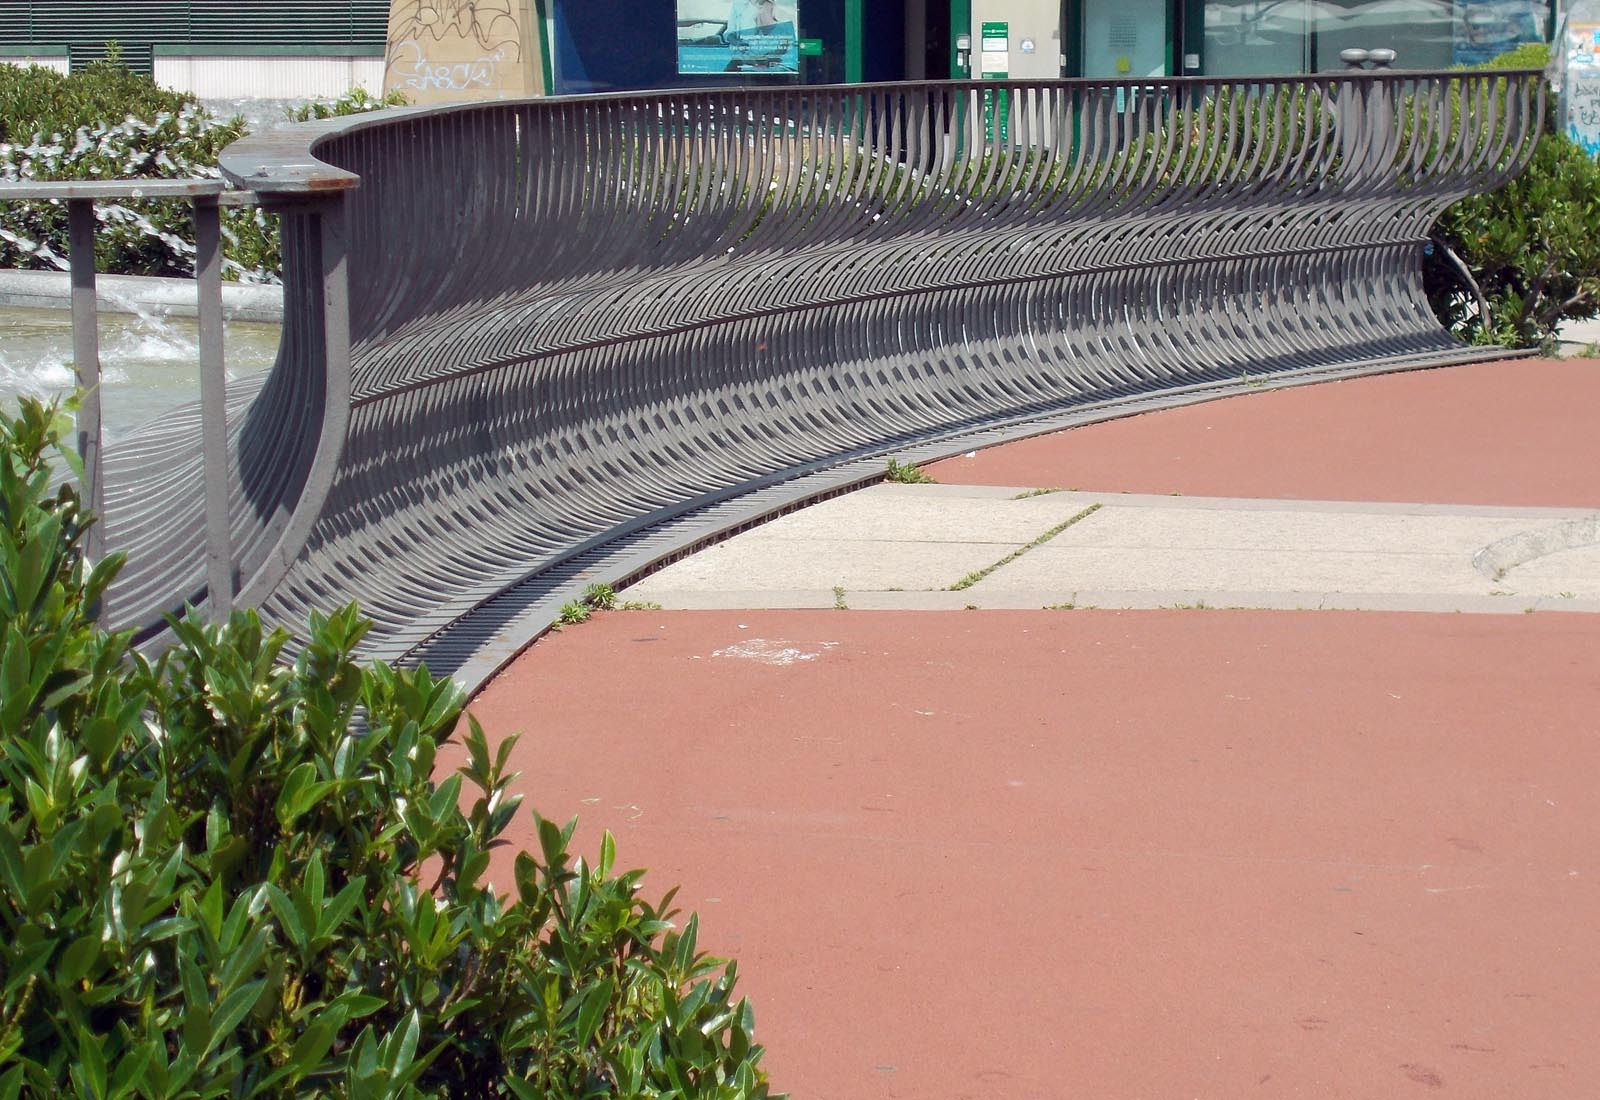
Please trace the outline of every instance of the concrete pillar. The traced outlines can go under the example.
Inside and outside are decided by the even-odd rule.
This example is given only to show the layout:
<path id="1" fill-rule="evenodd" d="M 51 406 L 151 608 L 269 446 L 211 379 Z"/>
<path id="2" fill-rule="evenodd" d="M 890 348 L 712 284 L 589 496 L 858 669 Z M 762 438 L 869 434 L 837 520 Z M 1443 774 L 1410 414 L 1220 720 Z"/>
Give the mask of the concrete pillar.
<path id="1" fill-rule="evenodd" d="M 514 98 L 544 94 L 540 53 L 542 37 L 533 0 L 392 0 L 386 52 L 385 91 L 399 91 L 416 105 Z"/>

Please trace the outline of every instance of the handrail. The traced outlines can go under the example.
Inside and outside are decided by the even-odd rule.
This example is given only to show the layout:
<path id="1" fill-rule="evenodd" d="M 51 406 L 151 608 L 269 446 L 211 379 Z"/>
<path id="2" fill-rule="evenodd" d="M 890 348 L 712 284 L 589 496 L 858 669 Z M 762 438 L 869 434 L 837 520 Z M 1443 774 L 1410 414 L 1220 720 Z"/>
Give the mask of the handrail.
<path id="1" fill-rule="evenodd" d="M 1420 283 L 1420 250 L 1432 221 L 1453 200 L 1509 179 L 1530 157 L 1543 112 L 1543 78 L 1534 73 L 1344 73 L 1297 77 L 948 82 L 657 92 L 403 109 L 309 123 L 242 140 L 222 155 L 223 173 L 283 216 L 286 326 L 277 367 L 232 413 L 233 527 L 242 588 L 270 620 L 295 627 L 310 609 L 357 597 L 376 624 L 365 645 L 373 655 L 411 660 L 461 631 L 497 632 L 503 595 L 564 576 L 618 539 L 652 539 L 707 508 L 851 461 L 979 431 L 1155 398 L 1225 392 L 1244 372 L 1257 382 L 1456 361 L 1471 356 L 1432 319 Z M 111 593 L 115 613 L 144 625 L 195 582 L 183 564 L 183 458 L 175 421 L 131 441 L 119 461 L 129 483 L 164 487 L 128 540 L 155 561 Z"/>
<path id="2" fill-rule="evenodd" d="M 217 621 L 228 616 L 233 603 L 232 558 L 227 518 L 228 476 L 225 408 L 227 385 L 223 346 L 222 259 L 219 207 L 253 202 L 251 195 L 225 191 L 224 181 L 216 179 L 178 180 L 0 181 L 0 201 L 53 201 L 67 204 L 75 381 L 79 397 L 76 425 L 77 450 L 83 462 L 83 497 L 92 513 L 103 519 L 105 512 L 101 378 L 95 285 L 95 204 L 104 200 L 185 199 L 192 201 L 195 223 L 200 375 L 208 616 Z M 85 550 L 91 562 L 104 556 L 105 522 L 89 528 Z"/>
<path id="3" fill-rule="evenodd" d="M 1305 86 L 1309 81 L 1347 82 L 1380 88 L 1459 78 L 1466 74 L 1458 69 L 1422 70 L 1383 69 L 1338 71 L 1315 76 L 1272 74 L 1248 76 L 1169 76 L 1157 78 L 1067 78 L 1056 80 L 977 80 L 912 81 L 760 87 L 706 87 L 657 92 L 626 91 L 495 101 L 497 105 L 581 107 L 669 101 L 679 97 L 713 95 L 737 98 L 776 93 L 798 95 L 836 93 L 865 95 L 913 91 L 933 86 L 967 92 L 1085 88 L 1135 92 L 1155 86 L 1201 91 L 1223 85 L 1277 88 Z M 218 162 L 233 186 L 269 194 L 314 194 L 359 187 L 359 176 L 317 158 L 316 145 L 329 138 L 405 121 L 480 111 L 484 103 L 462 103 L 391 108 L 383 111 L 312 121 L 248 134 L 225 149 Z M 1509 69 L 1471 74 L 1481 78 L 1521 80 L 1539 83 L 1540 104 L 1544 94 L 1542 69 Z"/>

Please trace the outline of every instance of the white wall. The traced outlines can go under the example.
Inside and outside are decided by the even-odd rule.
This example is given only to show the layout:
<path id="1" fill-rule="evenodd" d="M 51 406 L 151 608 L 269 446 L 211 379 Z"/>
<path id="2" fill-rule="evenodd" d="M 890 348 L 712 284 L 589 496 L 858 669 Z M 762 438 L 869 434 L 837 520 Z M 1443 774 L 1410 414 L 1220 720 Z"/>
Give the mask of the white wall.
<path id="1" fill-rule="evenodd" d="M 216 57 L 156 56 L 154 63 L 154 78 L 159 85 L 207 99 L 265 98 L 278 99 L 335 98 L 359 87 L 375 95 L 381 94 L 384 71 L 383 57 Z"/>
<path id="2" fill-rule="evenodd" d="M 1060 76 L 1062 47 L 1061 6 L 1058 0 L 974 0 L 971 6 L 972 76 L 979 77 L 982 71 L 981 28 L 984 22 L 1003 21 L 1009 23 L 1009 51 L 1006 58 L 1007 71 L 1011 79 L 1053 79 Z M 1024 40 L 1033 47 L 1024 52 Z M 953 28 L 953 34 L 961 34 L 962 28 Z"/>
<path id="3" fill-rule="evenodd" d="M 21 66 L 36 65 L 54 70 L 61 73 L 67 73 L 69 69 L 69 59 L 65 56 L 50 56 L 36 57 L 9 56 L 0 58 L 0 62 Z"/>

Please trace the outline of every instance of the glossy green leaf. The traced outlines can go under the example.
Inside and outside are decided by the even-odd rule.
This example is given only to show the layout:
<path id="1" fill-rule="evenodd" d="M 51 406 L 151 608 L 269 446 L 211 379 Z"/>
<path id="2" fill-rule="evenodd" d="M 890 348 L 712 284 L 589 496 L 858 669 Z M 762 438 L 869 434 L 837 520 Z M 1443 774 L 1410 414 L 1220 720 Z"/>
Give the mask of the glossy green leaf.
<path id="1" fill-rule="evenodd" d="M 762 1100 L 768 1093 L 726 974 L 695 952 L 693 919 L 683 935 L 670 932 L 671 894 L 653 906 L 640 897 L 640 871 L 616 872 L 617 839 L 606 833 L 594 866 L 572 856 L 575 823 L 536 819 L 537 850 L 515 855 L 508 884 L 493 869 L 522 795 L 508 777 L 511 739 L 493 743 L 477 722 L 464 723 L 464 767 L 435 782 L 438 746 L 454 733 L 461 692 L 450 681 L 353 659 L 368 624 L 349 606 L 319 616 L 289 666 L 282 660 L 287 637 L 244 608 L 218 628 L 193 619 L 173 622 L 174 648 L 153 658 L 133 651 L 128 637 L 103 635 L 88 611 L 114 569 L 98 565 L 87 580 L 80 550 L 84 529 L 73 486 L 53 482 L 28 449 L 46 446 L 51 418 L 23 401 L 23 423 L 0 412 L 0 537 L 0 601 L 31 594 L 29 617 L 0 616 L 0 711 L 26 697 L 35 713 L 0 742 L 0 911 L 21 915 L 0 951 L 0 1021 L 28 1017 L 27 1030 L 0 1027 L 0 1100 L 79 1094 L 106 1100 L 217 1100 L 248 1095 L 353 1100 L 438 1100 L 499 1083 L 450 1078 L 488 1064 L 516 1068 L 501 1091 L 524 1100 L 585 1100 L 605 1094 L 673 1097 L 675 1072 L 699 1091 L 684 1100 Z"/>

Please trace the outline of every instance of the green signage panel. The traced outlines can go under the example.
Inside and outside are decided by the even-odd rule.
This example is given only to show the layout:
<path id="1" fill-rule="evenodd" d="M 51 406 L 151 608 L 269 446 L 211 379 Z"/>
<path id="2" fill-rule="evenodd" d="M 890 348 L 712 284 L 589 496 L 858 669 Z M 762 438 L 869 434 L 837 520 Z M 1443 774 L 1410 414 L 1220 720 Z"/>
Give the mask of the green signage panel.
<path id="1" fill-rule="evenodd" d="M 1009 89 L 990 90 L 985 88 L 982 99 L 982 107 L 984 128 L 986 143 L 992 144 L 1009 145 Z M 986 74 L 985 79 L 1004 79 L 1007 74 Z"/>
<path id="2" fill-rule="evenodd" d="M 821 56 L 823 52 L 823 44 L 821 38 L 801 38 L 799 42 L 799 55 L 804 56 Z"/>

